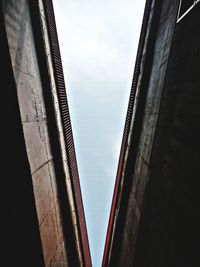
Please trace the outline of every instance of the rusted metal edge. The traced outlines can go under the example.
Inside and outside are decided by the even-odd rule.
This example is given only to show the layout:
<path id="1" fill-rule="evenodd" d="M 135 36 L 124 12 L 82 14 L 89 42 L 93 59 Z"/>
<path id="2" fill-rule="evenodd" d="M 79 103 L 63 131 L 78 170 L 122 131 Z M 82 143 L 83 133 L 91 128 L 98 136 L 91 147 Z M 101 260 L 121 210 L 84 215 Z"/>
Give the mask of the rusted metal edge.
<path id="1" fill-rule="evenodd" d="M 83 257 L 84 263 L 83 261 L 84 266 L 88 267 L 92 266 L 87 231 L 84 211 L 82 198 L 79 177 L 74 144 L 72 129 L 69 110 L 65 85 L 62 64 L 57 33 L 56 26 L 55 17 L 54 13 L 52 0 L 43 0 L 44 4 L 48 30 L 52 57 L 54 69 L 54 76 L 55 76 L 57 92 L 58 96 L 61 115 L 67 151 L 66 150 L 68 160 L 70 175 L 72 182 L 72 186 L 73 194 L 79 227 L 80 232 L 81 244 Z"/>
<path id="2" fill-rule="evenodd" d="M 125 159 L 127 145 L 128 143 L 128 139 L 131 126 L 131 122 L 136 94 L 136 90 L 138 82 L 143 51 L 148 24 L 151 5 L 152 0 L 147 0 L 144 12 L 143 20 L 138 48 L 135 64 L 135 68 L 133 76 L 132 84 L 127 112 L 124 129 L 121 147 L 119 159 L 117 172 L 116 179 L 113 196 L 110 214 L 105 244 L 102 265 L 102 267 L 107 267 L 108 265 L 109 255 L 112 235 L 114 222 L 116 211 L 117 201 L 119 194 L 122 175 L 123 168 Z"/>

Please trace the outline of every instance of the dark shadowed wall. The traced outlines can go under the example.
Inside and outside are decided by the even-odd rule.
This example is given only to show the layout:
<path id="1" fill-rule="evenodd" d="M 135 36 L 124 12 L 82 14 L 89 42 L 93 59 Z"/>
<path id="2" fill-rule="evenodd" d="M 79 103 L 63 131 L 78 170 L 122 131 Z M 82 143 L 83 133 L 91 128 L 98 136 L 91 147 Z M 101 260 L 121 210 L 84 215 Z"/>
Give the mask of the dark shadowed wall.
<path id="1" fill-rule="evenodd" d="M 199 32 L 200 24 L 199 19 L 200 7 L 198 4 L 194 9 L 179 22 L 175 26 L 168 64 L 165 76 L 164 90 L 158 117 L 158 123 L 152 153 L 149 171 L 149 182 L 146 188 L 144 203 L 144 208 L 142 212 L 136 251 L 136 260 L 134 266 L 141 267 L 156 267 L 199 266 L 200 262 L 198 250 L 199 237 L 199 221 L 198 217 L 199 205 L 199 187 L 198 187 L 200 175 L 200 142 L 199 138 L 200 134 L 200 37 Z"/>
<path id="2" fill-rule="evenodd" d="M 0 110 L 1 118 L 0 145 L 1 171 L 0 202 L 0 207 L 1 211 L 0 218 L 0 233 L 1 261 L 0 265 L 6 267 L 20 266 L 25 267 L 44 267 L 43 255 L 39 231 L 35 204 L 32 183 L 32 179 L 25 144 L 17 96 L 17 92 L 11 62 L 2 11 L 0 3 L 0 57 L 1 61 L 0 68 L 1 100 Z"/>
<path id="3" fill-rule="evenodd" d="M 199 225 L 198 213 L 199 205 L 198 183 L 200 175 L 200 143 L 199 139 L 200 133 L 200 50 L 199 21 L 200 7 L 199 3 L 181 20 L 177 24 L 177 18 L 180 1 L 167 0 L 163 1 L 147 1 L 150 5 L 147 27 L 144 39 L 143 53 L 140 59 L 140 69 L 135 88 L 136 92 L 132 122 L 123 169 L 121 187 L 118 193 L 118 201 L 115 212 L 115 218 L 108 261 L 108 266 L 160 267 L 199 266 L 200 262 L 198 255 Z"/>

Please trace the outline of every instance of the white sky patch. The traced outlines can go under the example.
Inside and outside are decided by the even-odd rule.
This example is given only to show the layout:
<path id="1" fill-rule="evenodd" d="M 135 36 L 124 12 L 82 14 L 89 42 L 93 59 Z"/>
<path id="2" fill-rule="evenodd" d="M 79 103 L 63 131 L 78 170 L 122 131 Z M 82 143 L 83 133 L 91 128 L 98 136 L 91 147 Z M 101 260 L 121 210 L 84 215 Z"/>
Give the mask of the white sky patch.
<path id="1" fill-rule="evenodd" d="M 102 259 L 106 233 L 116 173 L 121 142 L 131 85 L 143 13 L 144 5 L 145 0 L 54 0 L 54 6 L 66 84 L 77 158 L 88 232 L 93 265 L 93 267 L 100 267 Z"/>

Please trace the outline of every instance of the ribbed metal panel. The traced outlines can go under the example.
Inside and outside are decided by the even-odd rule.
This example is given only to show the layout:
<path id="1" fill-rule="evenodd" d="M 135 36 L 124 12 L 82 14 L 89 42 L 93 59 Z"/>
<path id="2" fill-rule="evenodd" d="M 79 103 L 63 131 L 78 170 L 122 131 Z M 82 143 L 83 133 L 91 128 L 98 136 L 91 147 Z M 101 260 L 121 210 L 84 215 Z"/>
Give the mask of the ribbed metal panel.
<path id="1" fill-rule="evenodd" d="M 120 154 L 115 185 L 110 215 L 107 233 L 105 246 L 103 259 L 102 266 L 105 267 L 108 265 L 108 260 L 111 242 L 111 240 L 113 229 L 114 220 L 116 208 L 117 200 L 119 192 L 119 187 L 121 182 L 123 166 L 125 158 L 125 156 L 127 145 L 129 133 L 130 132 L 131 120 L 133 113 L 134 104 L 139 75 L 144 45 L 148 22 L 151 4 L 152 0 L 147 0 L 147 1 L 144 14 L 142 27 L 140 37 L 138 49 L 135 64 L 135 68 L 133 77 L 132 84 L 129 101 L 126 117 L 125 124 L 122 141 Z"/>
<path id="2" fill-rule="evenodd" d="M 78 171 L 76 158 L 72 130 L 69 111 L 66 90 L 65 85 L 62 64 L 57 33 L 54 13 L 53 8 L 52 0 L 43 0 L 45 8 L 47 23 L 48 30 L 52 55 L 54 68 L 54 73 L 55 77 L 58 96 L 63 125 L 67 150 L 68 160 L 70 173 L 72 180 L 73 190 L 73 194 L 75 201 L 76 211 L 77 213 L 81 239 L 84 262 L 84 266 L 91 267 L 91 259 L 87 232 L 84 212 L 81 192 Z"/>

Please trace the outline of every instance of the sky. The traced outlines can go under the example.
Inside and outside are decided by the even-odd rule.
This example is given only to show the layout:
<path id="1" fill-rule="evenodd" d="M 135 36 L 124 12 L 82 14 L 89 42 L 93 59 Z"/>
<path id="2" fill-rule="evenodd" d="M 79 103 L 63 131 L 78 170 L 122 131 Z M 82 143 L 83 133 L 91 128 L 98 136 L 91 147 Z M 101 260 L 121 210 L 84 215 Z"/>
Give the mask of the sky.
<path id="1" fill-rule="evenodd" d="M 66 86 L 75 145 L 81 187 L 89 240 L 90 249 L 93 263 L 93 267 L 100 267 L 102 260 L 112 198 L 123 131 L 133 75 L 135 59 L 137 50 L 142 20 L 145 0 L 53 0 L 54 8 Z"/>

